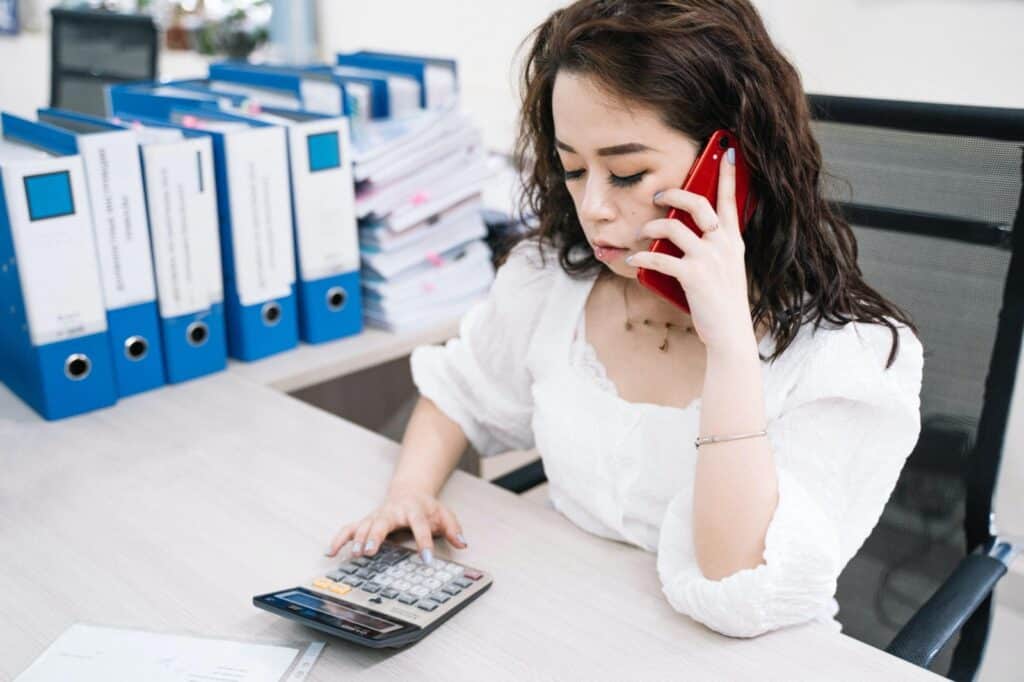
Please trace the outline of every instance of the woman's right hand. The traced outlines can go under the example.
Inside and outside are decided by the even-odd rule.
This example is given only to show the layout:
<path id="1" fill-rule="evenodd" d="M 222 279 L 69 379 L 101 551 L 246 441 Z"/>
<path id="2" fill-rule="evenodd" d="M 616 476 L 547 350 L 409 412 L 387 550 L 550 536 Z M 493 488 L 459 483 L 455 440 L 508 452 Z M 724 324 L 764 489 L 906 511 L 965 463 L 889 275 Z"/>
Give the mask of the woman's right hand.
<path id="1" fill-rule="evenodd" d="M 461 527 L 454 514 L 435 497 L 421 492 L 395 491 L 389 493 L 381 505 L 361 520 L 345 526 L 335 535 L 325 556 L 334 557 L 347 542 L 353 541 L 352 556 L 374 556 L 387 535 L 395 530 L 410 528 L 424 563 L 429 564 L 433 562 L 433 534 L 442 534 L 451 545 L 459 549 L 464 549 L 468 546 L 463 536 Z"/>

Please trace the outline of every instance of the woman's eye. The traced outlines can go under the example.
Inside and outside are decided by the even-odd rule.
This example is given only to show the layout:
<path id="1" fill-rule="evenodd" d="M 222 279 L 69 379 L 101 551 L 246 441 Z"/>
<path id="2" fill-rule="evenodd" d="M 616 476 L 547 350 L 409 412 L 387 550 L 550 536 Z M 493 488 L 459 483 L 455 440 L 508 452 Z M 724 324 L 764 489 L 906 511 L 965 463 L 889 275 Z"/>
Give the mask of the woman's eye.
<path id="1" fill-rule="evenodd" d="M 621 177 L 614 174 L 610 174 L 609 180 L 612 185 L 618 187 L 627 187 L 635 184 L 641 181 L 647 171 L 643 171 L 629 176 Z"/>
<path id="2" fill-rule="evenodd" d="M 584 171 L 583 168 L 579 170 L 571 170 L 573 171 L 566 170 L 564 173 L 565 180 L 573 180 L 581 177 Z"/>

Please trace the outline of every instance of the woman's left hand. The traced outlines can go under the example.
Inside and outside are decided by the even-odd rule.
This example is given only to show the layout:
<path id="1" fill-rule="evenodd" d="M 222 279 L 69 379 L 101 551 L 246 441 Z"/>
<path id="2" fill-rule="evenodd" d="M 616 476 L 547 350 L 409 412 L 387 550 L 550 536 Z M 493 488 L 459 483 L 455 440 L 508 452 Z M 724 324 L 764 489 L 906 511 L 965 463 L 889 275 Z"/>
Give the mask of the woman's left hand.
<path id="1" fill-rule="evenodd" d="M 699 236 L 679 220 L 664 218 L 648 222 L 637 232 L 640 239 L 670 239 L 684 254 L 682 258 L 644 250 L 631 255 L 627 262 L 631 266 L 660 272 L 677 279 L 685 292 L 695 330 L 709 351 L 748 350 L 754 337 L 748 298 L 748 283 L 744 257 L 745 248 L 740 229 L 735 194 L 735 166 L 723 153 L 718 186 L 717 213 L 704 196 L 679 189 L 666 190 L 655 195 L 655 204 L 688 212 L 703 234 Z"/>

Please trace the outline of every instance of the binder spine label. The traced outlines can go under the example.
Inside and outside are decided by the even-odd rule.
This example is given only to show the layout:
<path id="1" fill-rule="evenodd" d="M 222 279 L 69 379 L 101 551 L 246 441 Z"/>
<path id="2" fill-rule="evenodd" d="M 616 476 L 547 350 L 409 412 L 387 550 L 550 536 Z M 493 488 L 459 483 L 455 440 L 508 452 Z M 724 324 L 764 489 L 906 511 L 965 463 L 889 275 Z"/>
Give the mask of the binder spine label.
<path id="1" fill-rule="evenodd" d="M 208 256 L 203 253 L 209 247 L 203 236 L 206 226 L 191 219 L 195 214 L 194 204 L 198 202 L 200 197 L 196 160 L 196 146 L 190 142 L 146 145 L 142 148 L 156 280 L 159 294 L 158 298 L 161 317 L 168 318 L 203 311 L 211 306 L 210 278 L 207 269 Z"/>
<path id="2" fill-rule="evenodd" d="M 151 301 L 156 297 L 137 141 L 133 131 L 114 131 L 78 137 L 78 145 L 86 170 L 86 179 L 91 201 L 93 225 L 107 309 L 116 309 Z"/>
<path id="3" fill-rule="evenodd" d="M 359 247 L 354 205 L 354 195 L 347 121 L 342 118 L 293 125 L 288 129 L 299 268 L 303 280 L 309 281 L 359 269 Z"/>
<path id="4" fill-rule="evenodd" d="M 295 279 L 295 270 L 287 147 L 284 128 L 268 127 L 248 130 L 229 135 L 225 141 L 232 236 L 232 242 L 237 294 L 242 305 L 247 306 L 290 295 Z"/>
<path id="5" fill-rule="evenodd" d="M 206 279 L 211 303 L 217 304 L 223 302 L 224 297 L 219 224 L 212 144 L 210 138 L 194 138 L 189 141 L 193 147 L 197 174 L 198 197 L 188 205 L 189 219 L 193 227 L 193 232 L 203 246 L 198 253 L 203 260 L 203 269 Z"/>
<path id="6" fill-rule="evenodd" d="M 38 346 L 106 331 L 107 323 L 83 167 L 79 156 L 10 163 L 3 166 L 3 183 L 30 339 L 33 345 Z"/>

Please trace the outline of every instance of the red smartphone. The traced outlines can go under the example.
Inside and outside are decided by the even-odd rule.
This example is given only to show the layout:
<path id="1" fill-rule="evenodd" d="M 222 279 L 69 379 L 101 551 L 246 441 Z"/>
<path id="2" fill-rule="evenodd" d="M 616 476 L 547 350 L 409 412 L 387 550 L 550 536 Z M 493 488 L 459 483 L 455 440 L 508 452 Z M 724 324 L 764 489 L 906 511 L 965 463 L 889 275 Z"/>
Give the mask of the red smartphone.
<path id="1" fill-rule="evenodd" d="M 747 223 L 756 206 L 756 198 L 749 190 L 749 168 L 744 159 L 734 134 L 727 130 L 721 129 L 714 132 L 708 143 L 692 167 L 681 188 L 708 198 L 712 207 L 717 210 L 719 168 L 726 150 L 731 147 L 735 149 L 736 185 L 735 190 L 741 233 L 745 231 Z M 638 282 L 660 295 L 686 312 L 690 311 L 684 291 L 676 278 L 656 271 L 640 268 L 637 275 Z M 669 239 L 654 239 L 648 250 L 682 258 L 683 252 Z M 699 237 L 702 233 L 688 212 L 673 207 L 667 214 L 668 218 L 679 220 Z"/>

